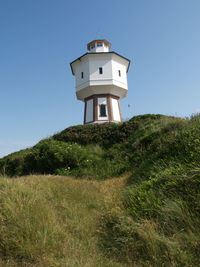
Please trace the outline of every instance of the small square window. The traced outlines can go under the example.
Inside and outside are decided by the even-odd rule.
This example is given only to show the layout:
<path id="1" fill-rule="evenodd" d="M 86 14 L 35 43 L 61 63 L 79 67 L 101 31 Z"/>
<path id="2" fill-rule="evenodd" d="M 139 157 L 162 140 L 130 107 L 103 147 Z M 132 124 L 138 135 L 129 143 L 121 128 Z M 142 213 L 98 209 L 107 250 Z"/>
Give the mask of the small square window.
<path id="1" fill-rule="evenodd" d="M 82 71 L 81 73 L 81 77 L 83 80 L 84 76 L 84 73 Z"/>
<path id="2" fill-rule="evenodd" d="M 122 71 L 118 70 L 118 73 L 121 78 L 121 72 Z"/>
<path id="3" fill-rule="evenodd" d="M 104 45 L 101 43 L 97 43 L 97 47 L 102 47 Z"/>
<path id="4" fill-rule="evenodd" d="M 95 48 L 95 45 L 91 45 L 90 48 L 91 49 Z"/>
<path id="5" fill-rule="evenodd" d="M 101 67 L 99 67 L 99 74 L 103 74 L 103 68 Z"/>

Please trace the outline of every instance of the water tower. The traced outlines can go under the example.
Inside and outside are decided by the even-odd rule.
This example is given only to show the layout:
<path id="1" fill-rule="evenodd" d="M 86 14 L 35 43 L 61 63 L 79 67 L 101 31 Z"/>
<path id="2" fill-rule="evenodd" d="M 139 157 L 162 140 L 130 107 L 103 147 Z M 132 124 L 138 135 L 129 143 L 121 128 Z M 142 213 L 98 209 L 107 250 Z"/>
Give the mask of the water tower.
<path id="1" fill-rule="evenodd" d="M 126 96 L 128 90 L 127 81 L 127 73 L 131 61 L 113 51 L 110 51 L 111 44 L 105 40 L 95 40 L 87 44 L 88 52 L 70 63 L 72 72 L 76 79 L 76 94 L 77 98 L 85 103 L 84 120 L 84 124 L 111 122 L 121 122 L 122 120 L 120 105 L 120 100 Z"/>

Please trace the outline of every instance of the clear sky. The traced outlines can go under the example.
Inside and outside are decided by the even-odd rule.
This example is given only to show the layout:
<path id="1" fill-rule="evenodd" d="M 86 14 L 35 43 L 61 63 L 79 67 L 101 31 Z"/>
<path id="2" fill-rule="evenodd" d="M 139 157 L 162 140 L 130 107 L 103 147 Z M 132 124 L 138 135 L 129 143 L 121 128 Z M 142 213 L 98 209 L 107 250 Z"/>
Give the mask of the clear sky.
<path id="1" fill-rule="evenodd" d="M 0 157 L 17 150 L 34 145 L 41 139 L 45 138 L 72 125 L 82 124 L 84 104 L 77 100 L 75 94 L 75 81 L 70 68 L 69 63 L 86 52 L 87 43 L 97 38 L 106 39 L 111 42 L 112 50 L 130 59 L 131 63 L 128 75 L 128 82 L 129 90 L 126 98 L 121 101 L 122 114 L 124 119 L 140 114 L 153 113 L 185 117 L 200 111 L 200 0 L 104 0 L 98 1 L 92 0 L 0 0 Z"/>

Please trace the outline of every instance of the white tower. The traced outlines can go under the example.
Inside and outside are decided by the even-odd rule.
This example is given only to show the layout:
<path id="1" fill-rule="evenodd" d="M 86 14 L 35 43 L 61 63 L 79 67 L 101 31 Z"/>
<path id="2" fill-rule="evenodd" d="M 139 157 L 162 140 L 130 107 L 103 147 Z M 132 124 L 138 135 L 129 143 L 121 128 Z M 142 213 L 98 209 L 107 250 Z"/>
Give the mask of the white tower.
<path id="1" fill-rule="evenodd" d="M 120 122 L 122 121 L 120 105 L 120 100 L 126 96 L 128 90 L 127 81 L 127 74 L 130 64 L 130 60 L 114 52 L 109 52 L 111 44 L 105 40 L 94 40 L 87 45 L 88 52 L 70 63 L 72 72 L 76 79 L 76 94 L 78 99 L 85 102 L 84 124 L 110 122 Z"/>

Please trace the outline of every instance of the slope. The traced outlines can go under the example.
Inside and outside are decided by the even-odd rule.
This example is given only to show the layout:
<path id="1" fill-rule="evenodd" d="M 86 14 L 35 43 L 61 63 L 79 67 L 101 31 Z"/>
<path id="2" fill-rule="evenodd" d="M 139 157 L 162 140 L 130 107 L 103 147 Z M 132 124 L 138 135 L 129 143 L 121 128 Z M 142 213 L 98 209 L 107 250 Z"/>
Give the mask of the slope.
<path id="1" fill-rule="evenodd" d="M 87 184 L 86 178 L 97 184 L 109 182 L 111 177 L 127 174 L 126 184 L 118 190 L 117 197 L 113 203 L 107 206 L 101 203 L 97 218 L 97 246 L 95 250 L 105 255 L 107 260 L 115 266 L 151 266 L 200 266 L 199 256 L 200 252 L 200 150 L 200 115 L 193 116 L 189 119 L 183 119 L 159 115 L 144 115 L 134 117 L 130 120 L 121 124 L 112 124 L 77 126 L 71 127 L 47 139 L 41 141 L 33 148 L 14 153 L 0 160 L 0 170 L 3 175 L 11 176 L 26 175 L 32 173 L 66 175 L 72 175 L 83 180 Z M 108 191 L 112 191 L 108 183 Z M 108 181 L 98 182 L 107 179 Z M 115 177 L 116 185 L 118 181 Z"/>
<path id="2" fill-rule="evenodd" d="M 189 121 L 177 118 L 158 115 L 145 115 L 134 117 L 125 123 L 119 124 L 100 124 L 70 127 L 50 138 L 42 140 L 35 147 L 14 153 L 0 160 L 0 171 L 3 175 L 14 176 L 28 175 L 33 173 L 42 174 L 53 174 L 82 176 L 90 178 L 105 178 L 120 175 L 125 172 L 134 169 L 144 161 L 145 166 L 149 162 L 155 161 L 162 156 L 172 158 L 176 157 L 176 153 L 179 153 L 178 157 L 181 161 L 181 154 L 185 153 L 185 149 L 191 149 L 186 142 L 181 144 L 184 131 L 189 132 L 194 128 Z M 181 146 L 179 151 L 173 146 Z"/>
<path id="3" fill-rule="evenodd" d="M 0 230 L 0 265 L 12 267 L 17 266 L 47 266 L 51 267 L 60 266 L 72 267 L 79 266 L 120 267 L 125 266 L 112 259 L 107 258 L 105 253 L 101 251 L 98 240 L 99 220 L 103 211 L 107 210 L 111 206 L 115 206 L 117 202 L 116 195 L 123 186 L 127 177 L 102 182 L 82 180 L 75 179 L 67 177 L 49 176 L 28 176 L 23 178 L 11 179 L 2 178 L 0 181 L 0 201 L 1 205 Z"/>

